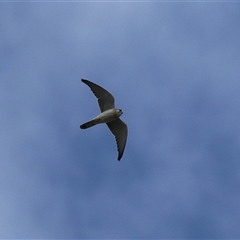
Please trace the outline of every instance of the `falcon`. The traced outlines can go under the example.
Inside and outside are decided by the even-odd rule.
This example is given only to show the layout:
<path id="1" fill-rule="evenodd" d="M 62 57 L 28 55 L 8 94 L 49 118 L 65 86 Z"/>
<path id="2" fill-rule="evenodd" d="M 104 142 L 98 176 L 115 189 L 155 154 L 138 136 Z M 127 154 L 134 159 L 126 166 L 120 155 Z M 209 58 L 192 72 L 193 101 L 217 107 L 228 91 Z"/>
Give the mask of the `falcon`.
<path id="1" fill-rule="evenodd" d="M 120 117 L 123 113 L 124 112 L 120 109 L 116 109 L 114 103 L 114 98 L 111 93 L 110 93 L 106 90 L 100 86 L 90 81 L 85 79 L 81 79 L 81 81 L 87 85 L 91 90 L 98 100 L 98 103 L 100 108 L 101 114 L 89 121 L 81 125 L 80 126 L 81 129 L 86 129 L 101 123 L 106 123 L 108 127 L 114 136 L 116 141 L 118 153 L 118 158 L 116 158 L 120 161 L 123 155 L 127 139 L 128 131 L 127 125 L 120 119 Z"/>

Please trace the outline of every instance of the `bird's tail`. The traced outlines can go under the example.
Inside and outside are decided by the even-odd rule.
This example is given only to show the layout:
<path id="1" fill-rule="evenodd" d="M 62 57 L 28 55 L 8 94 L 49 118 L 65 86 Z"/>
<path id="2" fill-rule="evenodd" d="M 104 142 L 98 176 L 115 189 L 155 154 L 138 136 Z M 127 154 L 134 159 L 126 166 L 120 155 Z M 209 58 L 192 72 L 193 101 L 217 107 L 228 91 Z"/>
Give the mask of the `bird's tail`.
<path id="1" fill-rule="evenodd" d="M 89 121 L 85 123 L 80 126 L 81 129 L 86 129 L 91 127 L 97 124 L 96 120 L 95 119 L 90 121 Z"/>

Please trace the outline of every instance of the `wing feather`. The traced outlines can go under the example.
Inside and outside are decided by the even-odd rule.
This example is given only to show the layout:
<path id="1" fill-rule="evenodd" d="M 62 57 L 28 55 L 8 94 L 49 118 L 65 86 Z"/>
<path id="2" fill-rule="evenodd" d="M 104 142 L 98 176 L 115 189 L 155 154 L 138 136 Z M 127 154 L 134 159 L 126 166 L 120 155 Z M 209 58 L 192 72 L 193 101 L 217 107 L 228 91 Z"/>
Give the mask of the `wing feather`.
<path id="1" fill-rule="evenodd" d="M 112 133 L 115 137 L 116 143 L 117 143 L 118 155 L 118 160 L 120 161 L 121 157 L 122 158 L 124 151 L 127 139 L 128 131 L 127 125 L 120 119 L 118 118 L 117 120 L 107 123 L 107 125 Z"/>
<path id="2" fill-rule="evenodd" d="M 81 79 L 83 83 L 84 83 L 89 86 L 89 87 L 92 91 L 95 96 L 97 97 L 99 106 L 101 111 L 102 112 L 103 112 L 109 109 L 114 108 L 114 98 L 111 93 L 110 93 L 106 90 L 98 85 L 90 81 L 85 79 Z"/>

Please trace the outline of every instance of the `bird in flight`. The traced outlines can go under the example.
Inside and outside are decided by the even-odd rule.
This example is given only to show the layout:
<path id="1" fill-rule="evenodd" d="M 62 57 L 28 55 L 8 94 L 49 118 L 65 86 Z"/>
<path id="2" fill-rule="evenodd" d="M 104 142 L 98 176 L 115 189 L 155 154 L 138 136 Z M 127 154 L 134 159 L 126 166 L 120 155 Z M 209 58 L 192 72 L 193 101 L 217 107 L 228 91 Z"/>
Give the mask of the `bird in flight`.
<path id="1" fill-rule="evenodd" d="M 110 93 L 106 90 L 98 85 L 90 81 L 85 79 L 81 79 L 81 81 L 87 85 L 92 91 L 98 100 L 98 102 L 101 112 L 98 116 L 87 122 L 81 125 L 80 126 L 81 129 L 86 129 L 101 123 L 106 123 L 108 127 L 114 136 L 117 144 L 118 156 L 118 158 L 119 162 L 123 155 L 127 139 L 128 129 L 126 124 L 119 118 L 123 113 L 124 112 L 120 109 L 116 109 L 114 103 L 114 98 L 111 93 Z"/>

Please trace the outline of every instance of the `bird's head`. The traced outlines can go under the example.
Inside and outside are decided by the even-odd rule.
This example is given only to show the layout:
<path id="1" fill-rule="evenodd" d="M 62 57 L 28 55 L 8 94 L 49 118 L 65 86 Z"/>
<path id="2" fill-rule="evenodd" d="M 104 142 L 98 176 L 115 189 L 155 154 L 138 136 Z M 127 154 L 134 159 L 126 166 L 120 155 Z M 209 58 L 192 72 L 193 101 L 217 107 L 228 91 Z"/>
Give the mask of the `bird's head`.
<path id="1" fill-rule="evenodd" d="M 116 109 L 117 113 L 119 117 L 123 114 L 123 111 L 120 109 Z"/>

